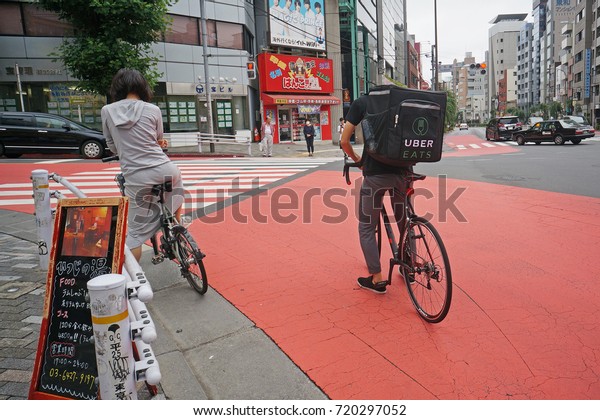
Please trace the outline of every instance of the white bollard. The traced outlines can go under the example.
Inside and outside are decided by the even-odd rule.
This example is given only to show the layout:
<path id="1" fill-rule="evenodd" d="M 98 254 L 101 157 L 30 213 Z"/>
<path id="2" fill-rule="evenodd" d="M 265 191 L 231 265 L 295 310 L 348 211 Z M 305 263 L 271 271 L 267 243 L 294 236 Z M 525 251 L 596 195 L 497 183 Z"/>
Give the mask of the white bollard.
<path id="1" fill-rule="evenodd" d="M 89 294 L 98 372 L 100 398 L 106 400 L 137 400 L 137 390 L 135 384 L 134 367 L 135 363 L 130 330 L 130 325 L 126 287 L 126 277 L 120 274 L 106 274 L 94 278 L 87 283 Z"/>
<path id="2" fill-rule="evenodd" d="M 38 237 L 39 259 L 40 268 L 44 270 L 48 270 L 49 261 L 49 257 L 53 234 L 53 220 L 50 200 L 49 181 L 48 170 L 39 169 L 32 171 L 31 176 L 33 187 L 33 194 L 35 209 L 35 215 Z"/>

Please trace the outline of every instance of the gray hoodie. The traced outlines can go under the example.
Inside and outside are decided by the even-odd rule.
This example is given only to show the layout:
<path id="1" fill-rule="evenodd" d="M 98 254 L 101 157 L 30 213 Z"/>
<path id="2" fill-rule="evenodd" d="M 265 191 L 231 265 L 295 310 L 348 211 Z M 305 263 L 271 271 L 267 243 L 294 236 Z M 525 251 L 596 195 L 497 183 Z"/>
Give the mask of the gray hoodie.
<path id="1" fill-rule="evenodd" d="M 125 176 L 141 169 L 159 166 L 170 161 L 156 141 L 163 137 L 162 115 L 160 109 L 155 105 L 140 100 L 130 99 L 123 100 L 104 106 L 101 111 L 103 132 L 110 150 L 119 156 L 121 169 Z"/>

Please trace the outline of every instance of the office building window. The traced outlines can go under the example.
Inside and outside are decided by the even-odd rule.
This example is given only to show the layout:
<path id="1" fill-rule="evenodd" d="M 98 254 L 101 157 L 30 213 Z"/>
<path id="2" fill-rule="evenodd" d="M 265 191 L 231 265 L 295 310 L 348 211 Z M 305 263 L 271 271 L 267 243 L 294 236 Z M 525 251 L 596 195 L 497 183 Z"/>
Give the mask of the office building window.
<path id="1" fill-rule="evenodd" d="M 244 42 L 243 31 L 243 26 L 239 24 L 230 23 L 224 22 L 217 22 L 216 26 L 218 43 L 218 47 L 236 49 L 240 50 L 244 49 L 243 40 Z"/>
<path id="2" fill-rule="evenodd" d="M 190 17 L 174 15 L 170 15 L 172 22 L 165 34 L 165 42 L 172 43 L 194 45 L 200 45 L 199 32 L 199 23 L 198 19 Z"/>
<path id="3" fill-rule="evenodd" d="M 19 3 L 0 3 L 0 35 L 24 35 Z"/>
<path id="4" fill-rule="evenodd" d="M 57 14 L 39 8 L 33 4 L 23 4 L 23 18 L 26 36 L 51 36 L 55 37 L 72 36 L 74 32 L 72 26 L 68 23 L 59 19 Z"/>

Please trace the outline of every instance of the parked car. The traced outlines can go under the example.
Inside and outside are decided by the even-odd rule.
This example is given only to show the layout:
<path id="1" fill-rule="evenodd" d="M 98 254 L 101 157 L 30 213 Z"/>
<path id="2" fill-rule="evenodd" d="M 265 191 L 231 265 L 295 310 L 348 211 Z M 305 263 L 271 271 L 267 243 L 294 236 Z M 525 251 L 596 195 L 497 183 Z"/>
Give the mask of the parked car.
<path id="1" fill-rule="evenodd" d="M 533 142 L 537 144 L 544 142 L 553 142 L 558 145 L 562 145 L 566 141 L 570 141 L 574 144 L 579 144 L 585 138 L 590 137 L 584 131 L 579 124 L 565 120 L 549 120 L 536 123 L 530 129 L 519 131 L 513 134 L 513 138 L 519 145 L 523 145 L 528 142 Z"/>
<path id="2" fill-rule="evenodd" d="M 514 131 L 522 129 L 522 124 L 520 121 L 518 116 L 504 116 L 502 117 L 494 118 L 490 120 L 486 128 L 486 140 L 510 140 Z"/>
<path id="3" fill-rule="evenodd" d="M 461 123 L 459 126 L 459 130 L 468 130 L 468 128 L 469 128 L 467 123 Z"/>
<path id="4" fill-rule="evenodd" d="M 54 154 L 75 153 L 89 159 L 100 158 L 110 153 L 102 133 L 58 115 L 32 112 L 0 112 L 0 154 L 12 158 L 19 157 L 25 153 L 50 153 Z"/>

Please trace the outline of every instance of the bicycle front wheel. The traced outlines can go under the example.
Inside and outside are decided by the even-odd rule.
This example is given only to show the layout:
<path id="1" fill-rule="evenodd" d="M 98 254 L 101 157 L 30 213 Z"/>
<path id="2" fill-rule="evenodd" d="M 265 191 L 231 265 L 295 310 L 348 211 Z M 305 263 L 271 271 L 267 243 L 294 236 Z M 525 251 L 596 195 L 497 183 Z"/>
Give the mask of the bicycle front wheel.
<path id="1" fill-rule="evenodd" d="M 202 259 L 205 255 L 199 250 L 195 241 L 186 228 L 177 225 L 173 230 L 174 240 L 177 248 L 175 254 L 182 275 L 197 292 L 202 295 L 206 293 L 208 286 L 208 281 L 204 265 Z"/>
<path id="2" fill-rule="evenodd" d="M 404 262 L 409 267 L 404 267 L 403 273 L 411 300 L 419 315 L 428 322 L 437 323 L 443 320 L 448 313 L 450 307 L 452 295 L 452 278 L 449 260 L 446 249 L 438 232 L 431 223 L 420 217 L 416 217 L 409 222 L 408 230 L 404 240 L 403 248 Z"/>

